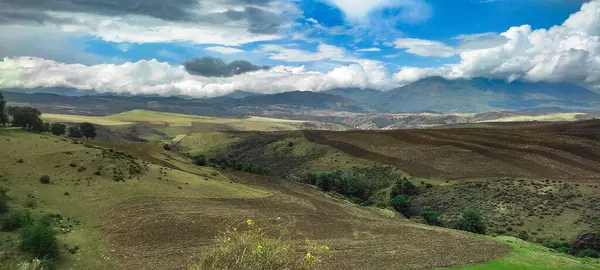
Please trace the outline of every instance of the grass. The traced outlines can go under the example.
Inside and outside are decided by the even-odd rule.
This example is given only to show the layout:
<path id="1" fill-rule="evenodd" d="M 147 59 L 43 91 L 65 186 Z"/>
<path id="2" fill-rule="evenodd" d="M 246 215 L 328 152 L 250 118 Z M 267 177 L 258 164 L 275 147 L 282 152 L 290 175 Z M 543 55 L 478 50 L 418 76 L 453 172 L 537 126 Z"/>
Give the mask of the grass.
<path id="1" fill-rule="evenodd" d="M 3 143 L 0 149 L 0 154 L 3 158 L 0 162 L 0 185 L 9 188 L 10 204 L 14 210 L 21 210 L 32 195 L 38 202 L 34 213 L 54 213 L 80 222 L 68 233 L 62 233 L 58 236 L 60 245 L 65 244 L 84 247 L 76 256 L 64 255 L 60 265 L 66 268 L 81 269 L 115 269 L 114 260 L 106 259 L 112 257 L 110 249 L 105 245 L 103 233 L 100 229 L 104 215 L 121 202 L 142 196 L 161 196 L 191 198 L 251 198 L 268 196 L 267 192 L 231 182 L 227 177 L 208 168 L 198 168 L 194 171 L 172 170 L 158 165 L 148 164 L 146 173 L 119 183 L 112 180 L 112 168 L 127 170 L 127 164 L 122 161 L 102 157 L 102 150 L 71 143 L 71 141 L 50 135 L 33 134 L 19 130 L 1 130 L 0 139 Z M 52 179 L 51 183 L 45 185 L 38 182 L 41 175 L 49 175 Z M 101 177 L 93 174 L 99 166 L 103 167 Z M 76 170 L 83 165 L 89 169 L 80 173 Z M 16 246 L 9 245 L 9 252 L 13 253 Z M 16 163 L 16 159 L 24 159 L 24 164 Z M 72 162 L 77 164 L 75 168 L 68 166 Z M 71 195 L 64 195 L 65 191 Z M 31 151 L 23 149 L 36 149 Z"/>
<path id="2" fill-rule="evenodd" d="M 488 239 L 509 245 L 513 249 L 507 255 L 501 258 L 492 260 L 486 264 L 462 266 L 445 269 L 458 270 L 494 270 L 498 269 L 525 270 L 547 270 L 590 269 L 600 269 L 600 260 L 587 258 L 583 259 L 560 253 L 553 250 L 512 237 L 503 236 L 497 237 L 484 237 Z"/>
<path id="3" fill-rule="evenodd" d="M 294 125 L 305 123 L 306 121 L 289 120 L 260 117 L 230 118 L 212 117 L 190 115 L 151 111 L 147 110 L 134 110 L 117 114 L 99 117 L 93 116 L 67 115 L 63 114 L 43 114 L 42 117 L 45 121 L 52 122 L 61 122 L 74 123 L 89 122 L 95 124 L 107 126 L 122 125 L 126 125 L 138 122 L 142 122 L 157 125 L 166 125 L 170 127 L 179 127 L 190 128 L 196 123 L 201 123 L 219 124 L 228 126 L 235 130 L 289 130 L 296 129 Z"/>

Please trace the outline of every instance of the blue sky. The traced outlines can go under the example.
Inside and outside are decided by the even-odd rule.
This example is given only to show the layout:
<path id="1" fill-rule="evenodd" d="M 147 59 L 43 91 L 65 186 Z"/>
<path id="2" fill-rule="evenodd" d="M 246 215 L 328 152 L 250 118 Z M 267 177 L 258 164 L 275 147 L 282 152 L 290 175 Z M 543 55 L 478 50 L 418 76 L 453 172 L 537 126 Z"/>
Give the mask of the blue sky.
<path id="1" fill-rule="evenodd" d="M 508 0 L 491 2 L 471 0 L 437 0 L 424 2 L 431 7 L 430 14 L 419 20 L 405 20 L 397 18 L 397 14 L 401 9 L 397 7 L 386 7 L 373 11 L 362 21 L 350 21 L 341 9 L 332 2 L 313 0 L 304 0 L 296 3 L 302 14 L 294 21 L 296 25 L 289 30 L 298 33 L 306 33 L 306 40 L 288 37 L 272 41 L 253 42 L 233 47 L 244 51 L 243 53 L 227 54 L 204 50 L 208 47 L 221 46 L 220 44 L 194 44 L 190 42 L 147 43 L 109 42 L 93 36 L 80 37 L 85 44 L 85 51 L 94 54 L 111 58 L 117 58 L 123 61 L 135 61 L 154 58 L 174 64 L 179 64 L 188 59 L 205 56 L 213 56 L 229 60 L 242 59 L 263 64 L 277 65 L 285 62 L 270 59 L 264 54 L 253 52 L 263 44 L 275 44 L 315 52 L 319 42 L 344 48 L 358 57 L 383 61 L 392 69 L 404 66 L 426 67 L 458 62 L 459 57 L 424 57 L 408 53 L 401 49 L 383 45 L 387 42 L 392 42 L 397 38 L 415 38 L 440 41 L 449 45 L 459 45 L 461 41 L 454 38 L 460 35 L 484 33 L 501 33 L 511 27 L 526 24 L 530 25 L 535 29 L 559 25 L 571 14 L 580 9 L 581 1 Z M 332 30 L 329 32 L 315 28 L 315 24 L 309 21 L 312 17 L 321 25 Z M 381 51 L 358 52 L 356 50 L 377 48 Z M 336 31 L 336 27 L 342 28 L 346 31 Z"/>
<path id="2" fill-rule="evenodd" d="M 429 76 L 442 76 L 448 79 L 482 77 L 520 80 L 576 83 L 594 89 L 600 86 L 600 0 L 286 0 L 119 0 L 90 0 L 85 3 L 74 0 L 58 2 L 6 0 L 0 14 L 0 52 L 0 87 L 35 87 L 64 86 L 86 90 L 113 91 L 212 96 L 238 90 L 270 93 L 297 90 L 320 91 L 338 87 L 353 87 L 386 90 L 404 85 Z"/>

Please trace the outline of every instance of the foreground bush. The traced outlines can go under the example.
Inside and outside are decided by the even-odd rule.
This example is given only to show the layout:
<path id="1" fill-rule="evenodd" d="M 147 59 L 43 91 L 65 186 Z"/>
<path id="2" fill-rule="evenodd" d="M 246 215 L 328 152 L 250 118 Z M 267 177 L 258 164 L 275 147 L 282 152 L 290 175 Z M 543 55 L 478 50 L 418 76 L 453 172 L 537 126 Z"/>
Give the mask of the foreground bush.
<path id="1" fill-rule="evenodd" d="M 33 218 L 30 212 L 10 212 L 0 218 L 0 231 L 8 231 L 8 232 L 16 230 L 20 228 L 23 228 L 33 223 Z"/>
<path id="2" fill-rule="evenodd" d="M 323 256 L 328 256 L 330 249 L 326 246 L 318 246 L 313 243 L 308 242 L 302 253 L 298 251 L 292 246 L 285 243 L 279 238 L 274 238 L 267 235 L 264 230 L 255 226 L 251 220 L 248 220 L 248 224 L 246 230 L 233 229 L 220 234 L 216 239 L 216 245 L 203 253 L 198 263 L 189 268 L 194 270 L 215 269 L 223 270 L 252 269 L 287 269 L 292 270 L 315 269 L 321 264 Z"/>
<path id="3" fill-rule="evenodd" d="M 44 175 L 40 177 L 40 183 L 47 184 L 51 183 L 50 182 L 50 177 L 48 175 Z"/>
<path id="4" fill-rule="evenodd" d="M 473 211 L 469 210 L 464 212 L 462 217 L 455 225 L 455 229 L 471 232 L 479 234 L 485 234 L 486 230 L 486 226 L 480 213 Z"/>
<path id="5" fill-rule="evenodd" d="M 56 237 L 56 233 L 48 221 L 41 220 L 28 225 L 21 230 L 21 249 L 29 253 L 35 257 L 50 260 L 55 259 L 58 255 L 58 246 Z"/>

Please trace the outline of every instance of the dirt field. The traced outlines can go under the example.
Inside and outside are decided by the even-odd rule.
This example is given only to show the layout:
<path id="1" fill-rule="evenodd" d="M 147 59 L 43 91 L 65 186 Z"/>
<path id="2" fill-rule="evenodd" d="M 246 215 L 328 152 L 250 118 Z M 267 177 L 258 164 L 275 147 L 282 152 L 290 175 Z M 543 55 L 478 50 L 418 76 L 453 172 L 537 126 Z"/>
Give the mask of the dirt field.
<path id="1" fill-rule="evenodd" d="M 539 179 L 558 179 L 576 182 L 600 182 L 600 139 L 597 134 L 599 130 L 595 121 L 585 123 L 561 124 L 534 126 L 524 125 L 518 128 L 463 128 L 384 131 L 377 132 L 369 131 L 329 132 L 305 131 L 304 135 L 309 141 L 330 146 L 351 155 L 395 166 L 414 176 L 449 180 L 488 177 L 525 177 Z"/>
<path id="2" fill-rule="evenodd" d="M 107 233 L 110 244 L 123 268 L 134 269 L 184 269 L 204 245 L 210 244 L 212 237 L 224 228 L 237 227 L 249 218 L 276 231 L 286 228 L 290 241 L 300 244 L 308 238 L 327 244 L 333 249 L 332 256 L 326 263 L 327 269 L 417 269 L 441 267 L 469 262 L 486 261 L 508 250 L 502 244 L 489 242 L 458 231 L 423 226 L 380 213 L 373 209 L 363 208 L 329 198 L 309 187 L 246 174 L 231 174 L 231 179 L 262 190 L 272 190 L 273 196 L 257 199 L 207 199 L 156 197 L 145 197 L 128 200 L 121 203 L 104 219 L 103 231 Z"/>

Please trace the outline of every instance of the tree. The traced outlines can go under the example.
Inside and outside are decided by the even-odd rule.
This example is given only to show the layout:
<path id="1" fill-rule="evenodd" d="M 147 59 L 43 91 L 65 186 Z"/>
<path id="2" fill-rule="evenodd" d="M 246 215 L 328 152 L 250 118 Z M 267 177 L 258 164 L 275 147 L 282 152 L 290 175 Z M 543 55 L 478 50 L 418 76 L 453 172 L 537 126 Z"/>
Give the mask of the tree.
<path id="1" fill-rule="evenodd" d="M 82 137 L 82 134 L 79 128 L 75 126 L 70 126 L 68 129 L 68 135 L 69 137 L 80 138 Z"/>
<path id="2" fill-rule="evenodd" d="M 456 223 L 455 228 L 459 230 L 467 231 L 479 234 L 485 234 L 486 230 L 486 226 L 480 213 L 470 210 L 464 212 L 461 219 Z"/>
<path id="3" fill-rule="evenodd" d="M 0 125 L 5 125 L 8 121 L 8 119 L 5 108 L 6 102 L 4 99 L 3 93 L 1 91 L 0 93 Z"/>
<path id="4" fill-rule="evenodd" d="M 41 132 L 44 127 L 43 122 L 40 117 L 41 113 L 40 111 L 34 108 L 30 107 L 8 107 L 8 113 L 13 117 L 12 125 L 18 127 L 22 127 L 27 130 Z"/>
<path id="5" fill-rule="evenodd" d="M 86 122 L 85 122 L 80 125 L 80 130 L 82 135 L 87 138 L 95 138 L 97 134 L 96 133 L 94 125 L 90 123 Z"/>
<path id="6" fill-rule="evenodd" d="M 403 178 L 402 180 L 396 180 L 391 192 L 390 197 L 393 198 L 398 195 L 402 195 L 411 196 L 418 195 L 420 192 L 417 186 L 415 185 L 407 179 Z"/>
<path id="7" fill-rule="evenodd" d="M 391 206 L 397 211 L 401 213 L 404 216 L 408 218 L 411 216 L 410 209 L 411 204 L 407 197 L 403 195 L 396 195 L 390 202 Z"/>
<path id="8" fill-rule="evenodd" d="M 61 123 L 53 123 L 50 128 L 51 133 L 58 136 L 62 135 L 66 133 L 66 125 Z"/>

